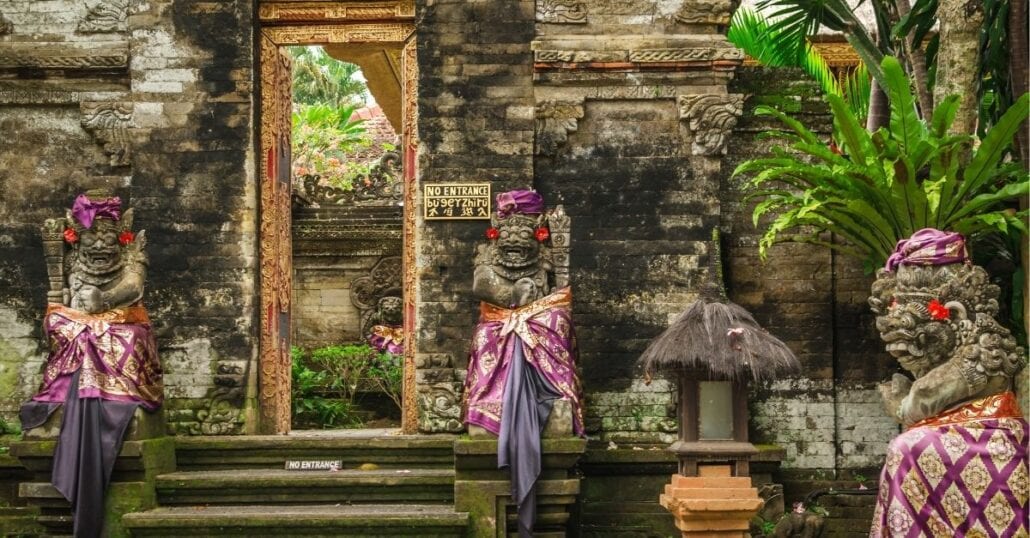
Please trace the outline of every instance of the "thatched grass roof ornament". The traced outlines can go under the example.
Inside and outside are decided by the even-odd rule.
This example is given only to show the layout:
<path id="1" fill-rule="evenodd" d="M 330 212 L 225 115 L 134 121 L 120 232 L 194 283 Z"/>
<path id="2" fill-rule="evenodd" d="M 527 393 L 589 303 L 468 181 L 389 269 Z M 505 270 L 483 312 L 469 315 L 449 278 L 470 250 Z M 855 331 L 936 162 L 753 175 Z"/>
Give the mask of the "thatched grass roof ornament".
<path id="1" fill-rule="evenodd" d="M 702 288 L 699 299 L 694 302 L 660 335 L 652 341 L 639 360 L 645 372 L 645 378 L 649 383 L 657 370 L 707 370 L 713 379 L 743 380 L 750 377 L 754 381 L 771 379 L 800 371 L 800 363 L 792 351 L 780 340 L 763 329 L 746 309 L 728 300 L 723 283 L 718 229 L 713 231 L 712 251 L 709 257 L 709 280 Z"/>

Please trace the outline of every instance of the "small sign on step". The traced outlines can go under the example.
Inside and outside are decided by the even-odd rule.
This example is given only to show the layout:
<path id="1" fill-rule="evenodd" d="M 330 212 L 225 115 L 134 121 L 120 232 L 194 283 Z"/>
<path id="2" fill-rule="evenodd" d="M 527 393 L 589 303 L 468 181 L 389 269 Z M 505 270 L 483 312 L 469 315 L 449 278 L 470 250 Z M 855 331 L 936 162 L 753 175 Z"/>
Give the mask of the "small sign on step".
<path id="1" fill-rule="evenodd" d="M 289 471 L 339 471 L 342 467 L 342 460 L 287 460 L 285 463 L 285 469 Z"/>

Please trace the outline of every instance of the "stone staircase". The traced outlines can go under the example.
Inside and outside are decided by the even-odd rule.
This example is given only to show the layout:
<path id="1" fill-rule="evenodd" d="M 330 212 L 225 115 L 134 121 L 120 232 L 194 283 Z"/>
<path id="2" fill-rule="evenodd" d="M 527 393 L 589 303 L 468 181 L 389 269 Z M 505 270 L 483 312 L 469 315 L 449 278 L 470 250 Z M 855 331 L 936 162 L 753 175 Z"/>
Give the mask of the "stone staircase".
<path id="1" fill-rule="evenodd" d="M 196 437 L 176 439 L 176 471 L 156 476 L 157 508 L 124 516 L 121 523 L 134 536 L 278 536 L 456 537 L 465 535 L 469 515 L 454 511 L 454 461 L 452 436 L 403 436 L 377 432 L 351 432 L 284 436 Z M 286 460 L 323 460 L 342 460 L 341 471 L 284 471 Z"/>

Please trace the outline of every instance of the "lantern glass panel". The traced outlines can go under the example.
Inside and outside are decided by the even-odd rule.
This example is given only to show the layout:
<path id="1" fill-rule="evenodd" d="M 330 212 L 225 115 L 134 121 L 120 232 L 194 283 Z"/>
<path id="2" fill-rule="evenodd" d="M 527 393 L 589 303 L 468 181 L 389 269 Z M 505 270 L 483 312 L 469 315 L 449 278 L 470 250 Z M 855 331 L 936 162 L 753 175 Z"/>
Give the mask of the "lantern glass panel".
<path id="1" fill-rule="evenodd" d="M 733 410 L 733 395 L 732 384 L 727 381 L 702 381 L 698 383 L 699 427 L 699 440 L 733 440 L 733 425 L 734 421 Z"/>

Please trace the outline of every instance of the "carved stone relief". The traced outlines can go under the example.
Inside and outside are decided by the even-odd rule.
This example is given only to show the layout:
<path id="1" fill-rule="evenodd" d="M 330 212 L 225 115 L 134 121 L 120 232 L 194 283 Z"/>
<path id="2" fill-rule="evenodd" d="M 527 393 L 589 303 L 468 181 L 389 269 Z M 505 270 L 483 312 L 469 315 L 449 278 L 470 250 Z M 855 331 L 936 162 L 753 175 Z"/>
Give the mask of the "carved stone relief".
<path id="1" fill-rule="evenodd" d="M 367 335 L 374 324 L 381 322 L 393 325 L 399 325 L 403 317 L 400 311 L 402 260 L 400 256 L 383 257 L 372 269 L 368 275 L 354 280 L 351 284 L 351 301 L 358 310 L 361 321 L 360 331 L 362 335 Z M 389 301 L 390 305 L 389 312 L 383 312 L 384 302 L 387 298 L 396 298 L 397 302 L 396 308 L 397 312 L 393 312 L 393 300 Z"/>
<path id="2" fill-rule="evenodd" d="M 102 33 L 125 32 L 128 13 L 129 0 L 102 0 L 91 7 L 84 18 L 79 23 L 76 30 L 80 33 Z"/>
<path id="3" fill-rule="evenodd" d="M 102 145 L 105 152 L 110 156 L 110 166 L 126 166 L 130 164 L 131 151 L 129 141 L 128 132 L 132 119 L 132 103 L 112 102 L 81 102 L 80 109 L 82 114 L 81 125 L 94 136 L 97 142 Z"/>
<path id="4" fill-rule="evenodd" d="M 576 0 L 537 0 L 536 5 L 536 21 L 542 23 L 575 24 L 583 24 L 587 23 L 587 7 L 584 2 Z"/>
<path id="5" fill-rule="evenodd" d="M 211 389 L 205 400 L 207 406 L 195 411 L 196 423 L 190 426 L 189 431 L 190 435 L 228 435 L 241 434 L 243 430 L 243 423 L 241 412 L 243 406 L 244 388 L 244 369 L 242 365 L 234 363 L 225 362 L 218 364 L 215 379 L 215 388 Z"/>
<path id="6" fill-rule="evenodd" d="M 576 132 L 578 125 L 578 120 L 583 118 L 584 114 L 583 101 L 564 101 L 550 100 L 538 104 L 536 110 L 536 153 L 543 155 L 554 155 L 560 146 L 567 141 L 569 133 Z"/>
<path id="7" fill-rule="evenodd" d="M 346 190 L 323 184 L 320 177 L 316 175 L 306 175 L 301 178 L 301 191 L 314 202 L 324 205 L 364 205 L 395 205 L 402 202 L 403 186 L 401 165 L 403 160 L 397 152 L 386 152 L 371 169 L 367 177 L 355 179 L 353 188 Z"/>
<path id="8" fill-rule="evenodd" d="M 685 0 L 680 9 L 675 15 L 675 19 L 680 22 L 692 24 L 711 24 L 728 25 L 733 13 L 739 5 L 739 0 Z"/>
<path id="9" fill-rule="evenodd" d="M 72 70 L 98 70 L 107 71 L 128 68 L 128 49 L 125 43 L 17 43 L 5 43 L 0 52 L 0 69 L 23 68 Z"/>
<path id="10" fill-rule="evenodd" d="M 693 95 L 680 95 L 677 100 L 680 116 L 693 136 L 692 154 L 710 156 L 724 154 L 726 149 L 726 141 L 743 110 L 744 95 L 739 94 L 697 94 Z"/>
<path id="11" fill-rule="evenodd" d="M 417 372 L 418 430 L 423 433 L 457 433 L 464 429 L 462 422 L 462 398 L 465 372 L 454 368 L 450 357 L 445 355 L 420 356 L 416 364 Z"/>

